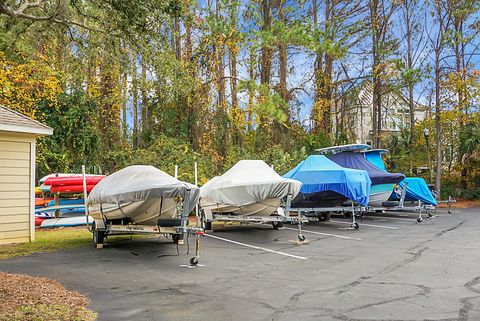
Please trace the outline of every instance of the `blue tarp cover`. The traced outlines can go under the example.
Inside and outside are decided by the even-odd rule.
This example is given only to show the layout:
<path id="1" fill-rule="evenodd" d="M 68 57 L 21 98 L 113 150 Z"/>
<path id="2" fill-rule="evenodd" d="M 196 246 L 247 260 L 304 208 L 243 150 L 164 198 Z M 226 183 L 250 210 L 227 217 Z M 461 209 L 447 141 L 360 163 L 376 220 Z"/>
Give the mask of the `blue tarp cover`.
<path id="1" fill-rule="evenodd" d="M 424 203 L 435 206 L 438 205 L 432 194 L 428 186 L 423 178 L 412 177 L 408 177 L 398 184 L 404 189 L 405 183 L 408 182 L 405 200 L 410 201 L 416 201 L 420 200 Z M 380 153 L 375 151 L 371 151 L 364 154 L 366 159 L 379 168 L 386 171 L 386 168 Z"/>
<path id="2" fill-rule="evenodd" d="M 343 195 L 348 198 L 364 206 L 368 205 L 371 181 L 366 171 L 344 168 L 333 162 L 323 155 L 311 155 L 282 177 L 300 180 L 303 184 L 300 192 L 306 194 L 316 193 L 326 191 L 333 191 Z"/>
<path id="3" fill-rule="evenodd" d="M 365 158 L 371 163 L 382 170 L 386 172 L 387 172 L 385 165 L 380 152 L 379 152 L 375 150 L 373 151 L 371 151 L 365 152 Z"/>
<path id="4" fill-rule="evenodd" d="M 430 205 L 437 206 L 437 203 L 432 194 L 428 186 L 423 178 L 413 177 L 408 177 L 403 181 L 399 185 L 403 188 L 406 181 L 408 184 L 406 193 L 405 200 L 409 201 L 410 200 L 415 201 L 419 200 L 425 203 Z"/>
<path id="5" fill-rule="evenodd" d="M 365 158 L 363 153 L 349 152 L 343 152 L 336 154 L 328 156 L 334 162 L 343 167 L 355 169 L 366 170 L 373 184 L 387 184 L 392 183 L 397 184 L 405 178 L 405 175 L 400 173 L 389 173 L 380 169 L 371 163 Z"/>

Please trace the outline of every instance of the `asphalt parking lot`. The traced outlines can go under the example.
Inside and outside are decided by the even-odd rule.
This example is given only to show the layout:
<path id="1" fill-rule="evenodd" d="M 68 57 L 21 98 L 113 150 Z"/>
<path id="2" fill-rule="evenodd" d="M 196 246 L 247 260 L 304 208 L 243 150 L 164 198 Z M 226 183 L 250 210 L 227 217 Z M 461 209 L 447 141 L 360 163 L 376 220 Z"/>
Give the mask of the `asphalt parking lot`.
<path id="1" fill-rule="evenodd" d="M 480 208 L 457 210 L 452 215 L 438 209 L 436 219 L 419 224 L 415 224 L 416 214 L 379 214 L 362 219 L 359 230 L 345 229 L 349 226 L 347 218 L 335 217 L 328 223 L 310 223 L 305 226 L 305 235 L 311 244 L 299 246 L 290 242 L 296 239 L 297 231 L 295 226 L 288 226 L 283 230 L 274 230 L 269 226 L 233 226 L 212 232 L 212 236 L 202 238 L 200 265 L 191 269 L 186 265 L 191 255 L 185 254 L 186 246 L 180 246 L 180 256 L 176 255 L 176 246 L 165 239 L 134 240 L 117 243 L 103 249 L 87 247 L 0 261 L 0 270 L 56 278 L 68 288 L 86 293 L 92 300 L 91 309 L 100 313 L 98 320 L 338 320 L 480 320 Z M 193 238 L 189 244 L 193 252 Z"/>

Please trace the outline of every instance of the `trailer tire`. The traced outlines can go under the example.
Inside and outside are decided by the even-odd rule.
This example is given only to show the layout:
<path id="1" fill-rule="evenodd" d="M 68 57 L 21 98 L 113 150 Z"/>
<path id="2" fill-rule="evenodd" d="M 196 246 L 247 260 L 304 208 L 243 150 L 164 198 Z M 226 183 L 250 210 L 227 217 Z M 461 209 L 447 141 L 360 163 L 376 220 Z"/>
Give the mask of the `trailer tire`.
<path id="1" fill-rule="evenodd" d="M 196 266 L 197 265 L 199 261 L 198 257 L 194 256 L 196 257 L 192 257 L 189 262 L 190 262 L 191 267 L 192 266 Z"/>
<path id="2" fill-rule="evenodd" d="M 97 248 L 97 245 L 102 244 L 104 243 L 105 233 L 104 231 L 100 231 L 96 228 L 95 221 L 92 225 L 92 232 L 93 244 L 94 248 Z"/>
<path id="3" fill-rule="evenodd" d="M 173 243 L 178 244 L 179 240 L 181 239 L 181 235 L 179 234 L 172 234 L 172 239 Z"/>
<path id="4" fill-rule="evenodd" d="M 204 221 L 204 230 L 212 230 L 212 222 L 210 221 Z"/>
<path id="5" fill-rule="evenodd" d="M 397 201 L 386 201 L 382 203 L 382 207 L 395 207 L 399 206 L 400 203 Z"/>
<path id="6" fill-rule="evenodd" d="M 159 218 L 157 222 L 158 226 L 163 227 L 174 227 L 181 226 L 182 220 L 179 218 Z"/>
<path id="7" fill-rule="evenodd" d="M 355 222 L 354 224 L 353 222 L 353 227 L 355 230 L 359 229 L 359 224 Z"/>
<path id="8" fill-rule="evenodd" d="M 332 215 L 328 212 L 326 213 L 322 213 L 317 215 L 318 220 L 321 222 L 325 222 L 330 220 L 330 215 Z"/>
<path id="9" fill-rule="evenodd" d="M 283 227 L 283 222 L 277 221 L 273 221 L 275 222 L 271 222 L 273 227 L 273 229 L 277 230 Z"/>

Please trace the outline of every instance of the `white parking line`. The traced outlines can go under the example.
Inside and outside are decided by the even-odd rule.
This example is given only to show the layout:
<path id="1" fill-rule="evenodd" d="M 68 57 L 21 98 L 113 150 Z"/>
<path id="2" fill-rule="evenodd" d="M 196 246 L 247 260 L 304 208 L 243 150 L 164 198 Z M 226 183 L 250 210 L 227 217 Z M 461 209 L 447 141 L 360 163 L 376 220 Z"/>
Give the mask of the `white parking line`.
<path id="1" fill-rule="evenodd" d="M 400 228 L 389 226 L 378 225 L 372 224 L 361 223 L 363 222 L 359 223 L 360 226 L 365 226 L 381 228 L 390 229 L 398 230 Z M 330 220 L 330 222 L 334 223 L 338 223 L 351 225 L 352 224 L 351 222 L 339 221 L 334 220 Z"/>
<path id="2" fill-rule="evenodd" d="M 235 241 L 220 237 L 209 234 L 204 234 L 204 236 L 220 240 L 238 245 L 239 245 L 251 248 L 268 252 L 285 256 L 303 260 L 307 260 L 308 258 L 295 255 L 287 253 L 266 248 L 248 244 L 243 243 Z"/>
<path id="3" fill-rule="evenodd" d="M 416 221 L 416 218 L 405 218 L 389 216 L 385 216 L 371 215 L 367 215 L 366 218 L 370 217 L 371 218 L 387 219 L 391 219 L 405 221 Z"/>
<path id="4" fill-rule="evenodd" d="M 355 237 L 351 237 L 339 235 L 327 233 L 325 233 L 314 231 L 306 230 L 302 229 L 302 233 L 318 234 L 319 235 L 329 236 L 343 239 L 356 240 L 362 240 L 361 238 Z M 298 229 L 286 227 L 284 228 L 290 230 L 298 231 Z"/>

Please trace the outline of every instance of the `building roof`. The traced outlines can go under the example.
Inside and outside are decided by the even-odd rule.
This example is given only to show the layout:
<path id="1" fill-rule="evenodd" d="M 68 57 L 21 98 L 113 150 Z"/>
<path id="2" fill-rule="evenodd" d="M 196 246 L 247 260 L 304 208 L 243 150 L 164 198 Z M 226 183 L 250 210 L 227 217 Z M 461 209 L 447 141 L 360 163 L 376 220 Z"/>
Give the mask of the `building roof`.
<path id="1" fill-rule="evenodd" d="M 364 106 L 371 106 L 373 103 L 373 82 L 367 80 L 363 82 L 359 85 L 360 90 L 357 96 L 360 104 Z M 400 90 L 392 90 L 388 92 L 395 98 L 400 99 L 408 106 L 408 100 Z M 414 106 L 415 110 L 422 111 L 426 111 L 428 107 L 417 102 L 414 102 Z"/>
<path id="2" fill-rule="evenodd" d="M 39 135 L 53 135 L 53 129 L 46 125 L 32 119 L 22 114 L 4 106 L 0 106 L 0 131 L 4 131 L 21 133 L 25 133 Z"/>

